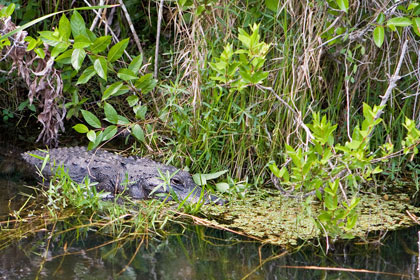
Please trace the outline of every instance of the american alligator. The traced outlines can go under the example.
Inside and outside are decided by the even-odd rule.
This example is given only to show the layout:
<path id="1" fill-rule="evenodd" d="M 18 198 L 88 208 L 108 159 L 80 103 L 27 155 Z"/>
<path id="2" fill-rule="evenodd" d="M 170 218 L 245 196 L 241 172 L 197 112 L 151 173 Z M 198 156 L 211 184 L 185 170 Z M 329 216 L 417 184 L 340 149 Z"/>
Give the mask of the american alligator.
<path id="1" fill-rule="evenodd" d="M 43 176 L 50 177 L 54 171 L 54 165 L 59 166 L 63 165 L 71 178 L 75 181 L 81 183 L 87 175 L 93 181 L 98 182 L 97 189 L 111 193 L 112 196 L 122 193 L 126 194 L 135 199 L 148 199 L 152 191 L 154 196 L 160 193 L 169 193 L 170 187 L 181 201 L 185 199 L 190 202 L 198 202 L 203 189 L 195 184 L 191 176 L 188 172 L 180 170 L 172 166 L 162 164 L 146 158 L 125 157 L 102 150 L 89 151 L 84 147 L 71 147 L 69 148 L 62 148 L 50 149 L 48 153 L 49 159 L 47 164 L 42 171 Z M 46 157 L 47 153 L 39 150 L 25 152 L 22 155 L 23 159 L 31 165 L 35 166 L 40 170 L 43 163 L 42 157 Z M 224 204 L 222 200 L 203 191 L 204 195 L 204 204 L 213 201 L 217 204 Z M 165 176 L 170 178 L 170 186 L 166 186 L 163 179 Z"/>

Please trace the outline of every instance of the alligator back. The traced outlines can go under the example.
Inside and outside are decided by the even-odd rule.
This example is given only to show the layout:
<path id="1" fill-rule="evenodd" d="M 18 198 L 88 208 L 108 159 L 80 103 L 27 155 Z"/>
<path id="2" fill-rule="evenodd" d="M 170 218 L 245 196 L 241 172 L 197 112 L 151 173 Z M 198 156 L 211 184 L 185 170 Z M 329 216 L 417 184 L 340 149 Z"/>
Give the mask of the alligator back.
<path id="1" fill-rule="evenodd" d="M 48 154 L 49 158 L 45 167 L 42 171 L 42 174 L 47 177 L 53 176 L 54 167 L 63 166 L 67 171 L 72 179 L 80 183 L 87 174 L 92 179 L 96 179 L 97 171 L 100 166 L 101 170 L 101 173 L 108 173 L 112 171 L 115 175 L 121 168 L 121 157 L 115 154 L 103 150 L 91 151 L 87 151 L 85 147 L 71 147 L 67 148 L 61 148 L 51 149 L 47 151 L 39 150 L 28 151 L 22 154 L 22 158 L 28 163 L 40 170 L 44 161 L 39 158 L 45 158 Z"/>
<path id="2" fill-rule="evenodd" d="M 93 181 L 98 182 L 97 189 L 109 192 L 113 195 L 124 192 L 137 199 L 143 199 L 148 198 L 150 193 L 168 193 L 168 184 L 173 189 L 180 199 L 186 199 L 192 202 L 197 202 L 203 189 L 195 184 L 191 176 L 188 172 L 180 170 L 172 166 L 159 163 L 149 159 L 143 158 L 124 157 L 102 150 L 87 151 L 86 147 L 71 147 L 69 148 L 61 148 L 51 149 L 47 152 L 38 150 L 26 152 L 22 154 L 23 159 L 30 164 L 40 169 L 43 163 L 42 157 L 49 155 L 49 160 L 42 172 L 43 176 L 50 177 L 54 171 L 54 166 L 63 166 L 73 180 L 80 183 L 87 175 Z M 206 195 L 212 200 L 218 198 Z M 206 198 L 206 202 L 210 201 Z"/>

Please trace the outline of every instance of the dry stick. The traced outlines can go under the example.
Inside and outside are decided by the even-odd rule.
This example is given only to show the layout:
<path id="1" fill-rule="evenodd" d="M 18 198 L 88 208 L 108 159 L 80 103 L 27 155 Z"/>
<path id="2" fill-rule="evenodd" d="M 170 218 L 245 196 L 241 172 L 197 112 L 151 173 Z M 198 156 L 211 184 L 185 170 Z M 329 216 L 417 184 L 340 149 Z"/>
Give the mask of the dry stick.
<path id="1" fill-rule="evenodd" d="M 349 88 L 348 69 L 347 61 L 345 61 L 345 82 L 346 100 L 346 111 L 347 117 L 346 115 L 347 123 L 347 132 L 349 140 L 352 141 L 352 138 L 350 134 L 350 103 Z"/>
<path id="2" fill-rule="evenodd" d="M 158 63 L 159 45 L 161 29 L 161 25 L 163 9 L 163 0 L 161 0 L 159 6 L 158 14 L 157 31 L 156 41 L 155 54 L 155 59 L 154 72 L 153 76 L 156 80 L 157 79 L 158 69 Z M 155 108 L 156 112 L 158 112 L 159 111 L 155 96 L 156 89 L 151 92 L 152 98 Z"/>
<path id="3" fill-rule="evenodd" d="M 101 13 L 102 15 L 103 8 L 99 9 L 97 14 L 90 28 L 90 31 L 93 31 L 95 28 L 98 22 L 101 18 Z M 103 6 L 104 4 L 104 0 L 100 0 L 99 5 L 99 6 Z"/>
<path id="4" fill-rule="evenodd" d="M 305 131 L 307 134 L 307 140 L 315 139 L 310 131 L 310 130 L 304 123 L 300 114 L 294 110 L 291 106 L 278 95 L 271 87 L 267 87 L 260 85 L 257 84 L 256 87 L 262 90 L 267 90 L 271 92 L 276 98 L 294 114 L 297 125 L 302 127 Z"/>
<path id="5" fill-rule="evenodd" d="M 161 25 L 163 9 L 163 4 L 164 0 L 161 0 L 159 6 L 158 14 L 157 31 L 156 41 L 155 56 L 154 74 L 154 78 L 157 79 L 158 69 L 158 63 L 159 45 L 161 29 Z"/>
<path id="6" fill-rule="evenodd" d="M 140 42 L 139 38 L 136 32 L 132 22 L 129 14 L 126 7 L 123 2 L 123 0 L 119 0 L 119 2 L 124 13 L 128 23 L 131 31 L 133 35 L 134 41 L 135 41 L 140 53 L 144 60 L 144 53 L 142 48 Z"/>
<path id="7" fill-rule="evenodd" d="M 350 272 L 360 273 L 379 274 L 386 275 L 397 276 L 401 278 L 411 278 L 411 276 L 412 275 L 389 272 L 376 271 L 364 269 L 343 268 L 341 267 L 333 267 L 313 266 L 300 266 L 284 265 L 277 266 L 277 268 L 301 269 L 308 270 L 314 270 L 329 271 Z"/>
<path id="8" fill-rule="evenodd" d="M 404 57 L 407 50 L 408 40 L 406 39 L 403 45 L 401 53 L 397 67 L 394 73 L 390 78 L 389 83 L 389 85 L 385 93 L 382 98 L 382 100 L 380 104 L 380 106 L 385 106 L 388 100 L 391 95 L 392 91 L 396 86 L 396 82 L 402 77 L 399 74 L 403 60 Z M 383 109 L 380 109 L 376 115 L 374 120 L 378 119 L 383 112 Z M 371 133 L 370 135 L 372 135 L 373 131 L 373 129 Z"/>
<path id="9" fill-rule="evenodd" d="M 266 259 L 262 262 L 260 262 L 260 264 L 247 274 L 242 278 L 241 279 L 241 280 L 245 280 L 257 271 L 266 263 L 282 257 L 288 254 L 289 253 L 288 251 L 284 251 L 278 255 L 270 257 Z"/>
<path id="10" fill-rule="evenodd" d="M 124 267 L 121 271 L 116 274 L 119 276 L 127 270 L 130 266 L 134 260 L 138 253 L 146 237 L 143 235 L 141 240 L 134 253 L 127 264 Z"/>

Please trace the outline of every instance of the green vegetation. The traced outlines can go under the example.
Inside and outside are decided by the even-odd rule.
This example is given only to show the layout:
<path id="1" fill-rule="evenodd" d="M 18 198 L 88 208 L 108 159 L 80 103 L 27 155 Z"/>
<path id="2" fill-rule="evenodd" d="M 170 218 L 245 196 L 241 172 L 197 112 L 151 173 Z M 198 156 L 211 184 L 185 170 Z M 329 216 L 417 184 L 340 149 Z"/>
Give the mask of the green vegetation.
<path id="1" fill-rule="evenodd" d="M 350 237 L 357 222 L 359 207 L 366 191 L 383 192 L 386 188 L 379 185 L 389 177 L 397 178 L 408 168 L 416 186 L 419 170 L 416 155 L 419 142 L 418 57 L 416 42 L 420 35 L 420 5 L 413 1 L 397 3 L 363 1 L 352 3 L 346 0 L 309 2 L 291 1 L 284 3 L 272 0 L 229 1 L 225 0 L 191 1 L 154 2 L 144 5 L 138 0 L 126 0 L 124 6 L 116 5 L 88 7 L 81 1 L 63 1 L 58 8 L 48 4 L 40 14 L 27 15 L 34 5 L 18 1 L 0 10 L 2 30 L 0 45 L 3 49 L 5 70 L 12 66 L 20 70 L 0 81 L 13 90 L 0 99 L 1 118 L 6 125 L 21 124 L 22 119 L 36 115 L 43 127 L 38 139 L 48 144 L 57 144 L 59 131 L 68 125 L 88 139 L 90 148 L 101 147 L 121 137 L 125 138 L 128 153 L 139 155 L 150 154 L 162 161 L 191 170 L 198 185 L 209 185 L 234 201 L 245 200 L 249 191 L 263 192 L 273 185 L 282 191 L 276 196 L 285 196 L 292 200 L 303 198 L 299 203 L 324 235 Z M 90 190 L 91 183 L 85 182 L 85 196 L 61 197 L 62 192 L 50 187 L 48 207 L 64 203 L 88 209 L 93 213 L 105 210 L 99 194 Z M 15 77 L 21 78 L 30 93 L 24 99 L 12 82 Z M 190 213 L 198 213 L 200 206 L 180 205 Z M 314 201 L 321 201 L 320 210 L 314 212 L 311 206 Z M 57 186 L 82 187 L 61 180 Z M 107 213 L 112 217 L 119 217 L 114 213 Z"/>

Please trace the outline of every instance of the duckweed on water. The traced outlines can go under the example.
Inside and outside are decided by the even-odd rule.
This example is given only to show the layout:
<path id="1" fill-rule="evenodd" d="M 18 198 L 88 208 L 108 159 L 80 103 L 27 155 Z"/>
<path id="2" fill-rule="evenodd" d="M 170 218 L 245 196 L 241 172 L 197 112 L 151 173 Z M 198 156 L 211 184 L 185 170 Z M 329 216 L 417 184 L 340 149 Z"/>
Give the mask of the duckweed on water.
<path id="1" fill-rule="evenodd" d="M 273 192 L 262 201 L 261 194 L 253 194 L 248 196 L 242 201 L 233 201 L 227 206 L 205 206 L 201 209 L 206 217 L 207 225 L 237 231 L 262 242 L 285 246 L 297 244 L 299 240 L 307 240 L 319 238 L 321 233 L 305 210 L 302 202 L 297 199 L 287 198 L 276 192 Z M 407 211 L 414 214 L 420 213 L 420 207 L 411 206 L 407 195 L 399 194 L 390 195 L 363 194 L 358 211 L 359 216 L 357 224 L 349 234 L 365 239 L 371 232 L 394 230 L 410 227 L 416 223 L 408 216 Z M 310 206 L 314 214 L 320 206 L 316 201 Z"/>

